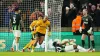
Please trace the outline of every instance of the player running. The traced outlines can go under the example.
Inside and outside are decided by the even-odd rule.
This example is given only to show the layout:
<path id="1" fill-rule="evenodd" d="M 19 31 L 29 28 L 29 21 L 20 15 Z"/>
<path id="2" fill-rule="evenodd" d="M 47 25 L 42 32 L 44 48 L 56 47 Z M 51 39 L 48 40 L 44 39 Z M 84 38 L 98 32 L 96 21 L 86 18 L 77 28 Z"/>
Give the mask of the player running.
<path id="1" fill-rule="evenodd" d="M 32 37 L 29 43 L 23 48 L 22 52 L 24 52 L 27 47 L 29 52 L 30 50 L 31 46 L 33 50 L 33 44 L 34 44 L 36 40 L 35 41 L 36 31 L 37 26 L 36 25 L 38 20 L 36 19 L 35 18 L 31 24 L 30 23 L 30 28 L 32 32 L 31 33 Z"/>
<path id="2" fill-rule="evenodd" d="M 36 36 L 37 31 L 36 33 L 36 31 L 37 25 L 36 27 L 37 22 L 43 18 L 43 13 L 41 12 L 37 9 L 34 10 L 36 11 L 32 13 L 30 17 L 30 19 L 33 19 L 33 21 L 30 25 L 30 28 L 32 37 L 29 43 L 23 48 L 22 52 L 26 51 L 24 50 L 28 48 L 28 51 L 30 51 L 30 48 L 34 49 L 33 43 L 34 44 L 36 40 L 35 38 Z"/>
<path id="3" fill-rule="evenodd" d="M 83 9 L 83 15 L 80 28 L 79 30 L 82 34 L 82 45 L 84 48 L 85 42 L 86 41 L 84 41 L 86 37 L 87 36 L 85 35 L 90 36 L 91 44 L 92 42 L 93 51 L 95 51 L 95 46 L 93 33 L 93 21 L 92 17 L 87 14 L 87 12 L 88 14 L 87 9 Z M 84 24 L 85 27 L 82 31 L 82 26 Z"/>
<path id="4" fill-rule="evenodd" d="M 21 33 L 20 28 L 21 27 L 24 29 L 25 32 L 25 30 L 23 22 L 21 19 L 21 15 L 19 14 L 20 12 L 19 8 L 15 8 L 15 13 L 11 16 L 10 21 L 10 31 L 13 32 L 15 39 L 14 37 L 13 43 L 11 49 L 11 51 L 14 51 L 14 46 L 16 46 L 16 51 L 19 51 L 19 41 Z M 21 26 L 20 25 L 21 23 Z"/>
<path id="5" fill-rule="evenodd" d="M 34 47 L 31 52 L 33 52 L 35 47 L 36 47 L 37 42 L 39 42 L 39 46 L 40 45 L 42 44 L 45 37 L 47 27 L 49 27 L 49 32 L 50 30 L 50 21 L 49 21 L 47 16 L 43 17 L 45 18 L 40 18 L 37 23 L 36 26 L 37 26 L 36 31 L 37 32 L 36 35 L 36 40 L 35 38 L 36 41 L 34 45 L 32 46 Z"/>
<path id="6" fill-rule="evenodd" d="M 62 43 L 59 39 L 55 39 L 53 43 L 54 48 L 55 46 L 55 51 L 58 52 L 90 52 L 90 48 L 89 50 L 84 48 L 80 46 L 75 44 L 72 40 L 70 41 L 67 39 L 62 40 Z M 71 44 L 71 42 L 72 42 L 72 43 Z"/>

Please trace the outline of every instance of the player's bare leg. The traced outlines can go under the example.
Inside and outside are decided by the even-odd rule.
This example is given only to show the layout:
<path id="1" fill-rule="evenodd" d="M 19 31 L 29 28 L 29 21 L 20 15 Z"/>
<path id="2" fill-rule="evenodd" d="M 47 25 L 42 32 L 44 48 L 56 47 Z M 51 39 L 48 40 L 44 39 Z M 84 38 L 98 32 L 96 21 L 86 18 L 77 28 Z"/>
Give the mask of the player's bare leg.
<path id="1" fill-rule="evenodd" d="M 94 36 L 92 35 L 90 35 L 90 39 L 92 44 L 93 50 L 92 49 L 93 53 L 95 51 L 95 47 Z"/>
<path id="2" fill-rule="evenodd" d="M 82 47 L 84 47 L 85 43 L 84 38 L 85 40 L 86 36 L 85 34 L 82 34 L 82 39 L 81 37 L 82 43 Z"/>
<path id="3" fill-rule="evenodd" d="M 39 45 L 41 45 L 42 44 L 45 37 L 46 36 L 41 36 L 39 39 Z"/>

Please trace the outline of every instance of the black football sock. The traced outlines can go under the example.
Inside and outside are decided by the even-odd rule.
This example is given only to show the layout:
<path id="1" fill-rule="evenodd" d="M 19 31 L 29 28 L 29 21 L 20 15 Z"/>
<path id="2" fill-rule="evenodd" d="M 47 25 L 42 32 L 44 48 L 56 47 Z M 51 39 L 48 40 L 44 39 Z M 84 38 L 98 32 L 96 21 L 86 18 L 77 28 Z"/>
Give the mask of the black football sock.
<path id="1" fill-rule="evenodd" d="M 83 41 L 82 39 L 82 47 L 84 47 L 85 43 L 84 39 Z"/>
<path id="2" fill-rule="evenodd" d="M 95 44 L 93 39 L 91 42 L 92 43 L 92 47 L 95 48 Z"/>

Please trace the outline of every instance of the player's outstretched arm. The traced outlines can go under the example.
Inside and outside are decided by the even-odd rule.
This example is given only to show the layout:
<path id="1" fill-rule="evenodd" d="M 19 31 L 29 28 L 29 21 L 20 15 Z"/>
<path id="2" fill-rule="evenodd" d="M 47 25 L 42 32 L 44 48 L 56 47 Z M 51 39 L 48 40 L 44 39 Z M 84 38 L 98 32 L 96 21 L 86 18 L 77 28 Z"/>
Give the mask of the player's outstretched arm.
<path id="1" fill-rule="evenodd" d="M 93 26 L 93 20 L 91 16 L 89 16 L 90 26 L 90 28 L 87 32 L 90 34 L 92 34 Z"/>
<path id="2" fill-rule="evenodd" d="M 37 21 L 33 21 L 30 25 L 31 26 L 29 26 L 31 31 L 33 31 L 36 26 Z"/>

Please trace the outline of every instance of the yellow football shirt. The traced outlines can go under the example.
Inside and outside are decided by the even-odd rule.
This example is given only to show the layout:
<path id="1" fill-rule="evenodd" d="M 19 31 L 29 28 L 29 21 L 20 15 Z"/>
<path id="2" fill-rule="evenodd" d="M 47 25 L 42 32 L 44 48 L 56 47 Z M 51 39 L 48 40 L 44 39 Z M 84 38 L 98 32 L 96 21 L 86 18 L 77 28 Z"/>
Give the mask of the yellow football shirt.
<path id="1" fill-rule="evenodd" d="M 38 20 L 37 24 L 37 28 L 36 31 L 40 33 L 45 34 L 46 32 L 47 27 L 50 25 L 50 21 L 47 20 L 45 23 L 43 20 Z"/>
<path id="2" fill-rule="evenodd" d="M 34 31 L 32 31 L 32 34 L 35 34 L 36 32 L 36 25 L 38 20 L 34 20 L 30 25 L 30 27 L 31 31 L 34 27 Z"/>

